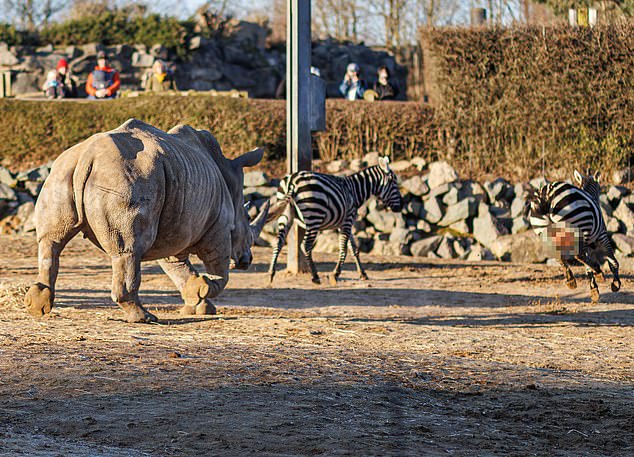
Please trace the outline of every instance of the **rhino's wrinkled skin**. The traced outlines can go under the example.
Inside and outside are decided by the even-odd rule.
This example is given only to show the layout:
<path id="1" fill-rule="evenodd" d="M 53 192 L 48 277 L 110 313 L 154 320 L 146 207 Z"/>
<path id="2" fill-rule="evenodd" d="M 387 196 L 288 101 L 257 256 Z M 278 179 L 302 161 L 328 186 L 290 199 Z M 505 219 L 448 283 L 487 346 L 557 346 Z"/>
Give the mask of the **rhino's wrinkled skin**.
<path id="1" fill-rule="evenodd" d="M 24 300 L 28 310 L 34 317 L 49 313 L 54 301 L 60 254 L 67 242 L 80 232 L 111 257 L 113 273 L 112 298 L 125 312 L 130 322 L 148 322 L 157 319 L 142 307 L 138 297 L 141 261 L 159 259 L 159 264 L 175 283 L 185 302 L 182 312 L 189 314 L 209 314 L 216 312 L 209 299 L 219 294 L 227 284 L 230 259 L 240 268 L 247 269 L 252 260 L 251 247 L 263 225 L 268 206 L 251 225 L 243 205 L 243 167 L 256 165 L 262 158 L 263 150 L 257 149 L 232 160 L 225 159 L 217 141 L 209 132 L 179 125 L 166 133 L 140 121 L 131 119 L 115 130 L 95 135 L 61 154 L 55 162 L 38 199 L 35 210 L 38 245 L 39 276 Z M 208 275 L 198 275 L 188 259 L 190 254 L 196 254 L 203 262 Z"/>

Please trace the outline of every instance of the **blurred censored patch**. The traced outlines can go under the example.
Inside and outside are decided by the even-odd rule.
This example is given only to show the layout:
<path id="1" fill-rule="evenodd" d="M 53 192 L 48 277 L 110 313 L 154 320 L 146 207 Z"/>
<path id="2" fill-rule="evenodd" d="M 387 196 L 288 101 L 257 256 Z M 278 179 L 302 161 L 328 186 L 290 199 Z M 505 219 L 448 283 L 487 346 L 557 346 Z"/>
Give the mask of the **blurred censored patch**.
<path id="1" fill-rule="evenodd" d="M 555 258 L 561 258 L 574 257 L 580 253 L 582 244 L 583 236 L 579 229 L 564 223 L 556 223 L 548 226 L 542 233 L 542 238 L 546 246 L 548 256 Z"/>

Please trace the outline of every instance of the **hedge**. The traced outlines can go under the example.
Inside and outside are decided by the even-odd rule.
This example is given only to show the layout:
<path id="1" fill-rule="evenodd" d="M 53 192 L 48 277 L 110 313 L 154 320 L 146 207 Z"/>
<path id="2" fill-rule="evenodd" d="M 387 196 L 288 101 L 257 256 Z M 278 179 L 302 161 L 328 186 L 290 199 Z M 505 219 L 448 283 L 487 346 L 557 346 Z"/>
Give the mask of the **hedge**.
<path id="1" fill-rule="evenodd" d="M 437 147 L 469 173 L 495 172 L 503 170 L 512 175 L 527 176 L 542 170 L 550 177 L 570 176 L 571 168 L 593 168 L 608 172 L 629 163 L 634 144 L 634 28 L 632 21 L 593 29 L 568 27 L 538 28 L 429 29 L 422 32 L 421 40 L 429 95 L 436 110 L 435 115 L 439 138 Z"/>
<path id="2" fill-rule="evenodd" d="M 228 157 L 264 145 L 269 161 L 284 161 L 286 152 L 285 102 L 278 100 L 261 100 L 200 96 L 188 97 L 158 96 L 127 98 L 101 102 L 73 101 L 56 102 L 40 101 L 0 100 L 0 139 L 0 158 L 3 165 L 15 170 L 24 166 L 46 162 L 54 158 L 65 149 L 96 133 L 115 128 L 133 116 L 165 130 L 180 123 L 210 130 L 217 137 Z M 385 103 L 347 102 L 343 100 L 329 100 L 327 106 L 328 131 L 314 135 L 314 152 L 327 160 L 336 157 L 354 158 L 374 149 L 388 153 L 398 158 L 429 152 L 431 110 L 416 103 L 401 102 Z"/>

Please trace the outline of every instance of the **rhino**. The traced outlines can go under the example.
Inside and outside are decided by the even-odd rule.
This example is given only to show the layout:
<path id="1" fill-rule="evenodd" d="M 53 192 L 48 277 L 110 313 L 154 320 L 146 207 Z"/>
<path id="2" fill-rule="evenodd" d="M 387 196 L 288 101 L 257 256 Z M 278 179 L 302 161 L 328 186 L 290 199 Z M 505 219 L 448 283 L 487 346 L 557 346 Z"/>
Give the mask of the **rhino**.
<path id="1" fill-rule="evenodd" d="M 231 262 L 239 269 L 247 269 L 252 261 L 251 247 L 259 235 L 267 217 L 268 204 L 251 223 L 243 203 L 243 168 L 254 166 L 262 160 L 263 148 L 254 149 L 232 160 L 225 158 L 217 141 L 210 132 L 181 124 L 165 132 L 139 120 L 131 119 L 116 129 L 95 135 L 63 152 L 54 163 L 35 206 L 35 219 L 38 247 L 38 278 L 25 295 L 25 307 L 34 317 L 49 314 L 53 306 L 60 254 L 68 242 L 80 232 L 96 246 L 110 256 L 112 268 L 112 299 L 124 310 L 128 322 L 151 322 L 157 319 L 142 306 L 138 294 L 141 278 L 140 265 L 142 261 L 156 260 L 178 289 L 184 301 L 182 314 L 215 314 L 215 309 L 210 300 L 226 287 Z M 199 274 L 189 260 L 190 253 L 198 256 L 204 264 L 206 274 Z"/>

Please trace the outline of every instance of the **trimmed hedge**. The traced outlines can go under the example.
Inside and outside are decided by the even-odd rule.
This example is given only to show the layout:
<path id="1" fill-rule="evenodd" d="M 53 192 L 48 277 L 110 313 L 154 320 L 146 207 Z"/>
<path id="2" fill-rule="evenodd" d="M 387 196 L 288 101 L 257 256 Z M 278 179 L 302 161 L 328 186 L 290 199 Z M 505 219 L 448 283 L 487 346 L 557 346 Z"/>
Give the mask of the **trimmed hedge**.
<path id="1" fill-rule="evenodd" d="M 98 102 L 80 101 L 51 102 L 47 101 L 27 101 L 0 99 L 0 139 L 0 158 L 3 165 L 15 170 L 22 167 L 46 162 L 55 158 L 64 150 L 96 133 L 115 128 L 133 116 L 165 130 L 182 123 L 209 130 L 216 136 L 227 155 L 232 156 L 259 146 L 266 146 L 268 161 L 284 161 L 286 152 L 285 101 L 200 96 L 186 97 L 166 96 L 150 96 Z M 325 159 L 340 157 L 355 158 L 373 150 L 391 153 L 396 159 L 424 154 L 431 158 L 431 110 L 413 102 L 353 103 L 342 100 L 329 100 L 327 104 L 327 131 L 315 134 L 313 144 L 315 150 Z"/>
<path id="2" fill-rule="evenodd" d="M 528 177 L 543 169 L 550 178 L 569 177 L 572 169 L 601 169 L 605 173 L 628 164 L 634 144 L 634 23 L 628 22 L 594 29 L 569 27 L 537 28 L 430 29 L 422 32 L 422 40 L 428 92 L 436 111 L 439 139 L 437 146 L 450 161 L 470 173 L 496 173 L 505 169 L 507 176 Z"/>

